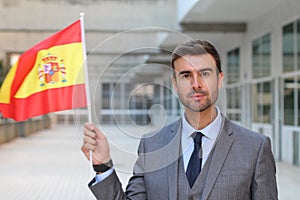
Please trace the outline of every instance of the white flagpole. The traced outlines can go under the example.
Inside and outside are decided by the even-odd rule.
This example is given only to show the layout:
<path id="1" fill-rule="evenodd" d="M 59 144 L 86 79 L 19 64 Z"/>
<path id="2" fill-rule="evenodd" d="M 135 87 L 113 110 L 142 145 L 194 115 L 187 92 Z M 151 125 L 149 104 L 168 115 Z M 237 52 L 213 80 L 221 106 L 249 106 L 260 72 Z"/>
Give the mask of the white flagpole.
<path id="1" fill-rule="evenodd" d="M 83 52 L 84 67 L 85 83 L 86 95 L 88 114 L 88 122 L 92 122 L 91 104 L 90 97 L 89 83 L 88 70 L 87 60 L 86 49 L 85 33 L 84 22 L 84 13 L 80 13 L 81 35 L 82 44 Z M 92 151 L 90 151 L 90 161 L 91 173 L 94 174 L 93 167 L 93 163 L 92 159 L 93 155 L 92 156 Z"/>
<path id="2" fill-rule="evenodd" d="M 85 35 L 84 22 L 84 13 L 80 13 L 81 29 L 81 36 L 83 52 L 84 68 L 85 81 L 86 97 L 87 102 L 88 116 L 88 121 L 91 122 L 92 122 L 91 106 L 90 95 L 89 85 L 88 68 L 87 62 L 86 47 Z"/>

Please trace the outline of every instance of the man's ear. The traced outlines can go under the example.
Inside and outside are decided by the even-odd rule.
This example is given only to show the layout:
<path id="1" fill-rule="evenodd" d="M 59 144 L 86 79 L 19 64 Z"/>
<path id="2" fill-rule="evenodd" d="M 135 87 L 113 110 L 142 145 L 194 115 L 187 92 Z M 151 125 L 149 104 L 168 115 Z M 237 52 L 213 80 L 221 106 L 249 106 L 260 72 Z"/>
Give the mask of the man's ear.
<path id="1" fill-rule="evenodd" d="M 218 74 L 218 87 L 219 89 L 223 86 L 224 74 L 225 73 L 221 72 Z"/>
<path id="2" fill-rule="evenodd" d="M 178 90 L 176 82 L 176 76 L 175 78 L 173 74 L 171 77 L 173 87 L 176 93 L 178 94 Z"/>

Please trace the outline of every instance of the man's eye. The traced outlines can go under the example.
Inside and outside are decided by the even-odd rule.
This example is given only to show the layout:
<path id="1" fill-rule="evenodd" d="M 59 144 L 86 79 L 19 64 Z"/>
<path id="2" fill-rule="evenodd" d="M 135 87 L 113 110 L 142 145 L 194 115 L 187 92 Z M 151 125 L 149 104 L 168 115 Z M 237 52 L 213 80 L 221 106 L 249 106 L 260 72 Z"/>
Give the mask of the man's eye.
<path id="1" fill-rule="evenodd" d="M 189 74 L 183 74 L 184 79 L 185 78 L 188 78 L 192 76 Z"/>
<path id="2" fill-rule="evenodd" d="M 210 75 L 211 74 L 207 71 L 202 72 L 200 73 L 201 75 L 201 77 L 206 77 Z"/>

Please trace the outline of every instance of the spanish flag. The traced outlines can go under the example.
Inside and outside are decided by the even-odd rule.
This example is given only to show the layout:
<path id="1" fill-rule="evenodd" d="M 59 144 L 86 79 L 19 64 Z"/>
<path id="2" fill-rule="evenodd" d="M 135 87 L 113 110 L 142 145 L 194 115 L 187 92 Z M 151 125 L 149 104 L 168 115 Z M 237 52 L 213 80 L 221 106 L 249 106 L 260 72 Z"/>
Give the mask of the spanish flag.
<path id="1" fill-rule="evenodd" d="M 86 100 L 83 64 L 84 64 L 81 20 L 77 20 L 73 24 L 58 32 L 36 45 L 21 55 L 16 64 L 11 68 L 4 81 L 0 89 L 0 111 L 5 118 L 11 118 L 17 121 L 22 121 L 26 119 L 56 111 L 71 109 L 75 108 L 86 107 L 87 103 Z"/>

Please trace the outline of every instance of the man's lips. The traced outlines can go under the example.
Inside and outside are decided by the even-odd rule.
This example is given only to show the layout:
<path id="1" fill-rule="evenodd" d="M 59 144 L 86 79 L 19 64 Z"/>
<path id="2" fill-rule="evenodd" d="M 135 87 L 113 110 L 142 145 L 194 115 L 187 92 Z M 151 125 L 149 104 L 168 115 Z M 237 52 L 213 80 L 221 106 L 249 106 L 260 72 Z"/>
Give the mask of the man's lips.
<path id="1" fill-rule="evenodd" d="M 200 100 L 200 99 L 205 97 L 207 95 L 204 93 L 194 93 L 190 95 L 190 97 L 196 100 Z"/>

